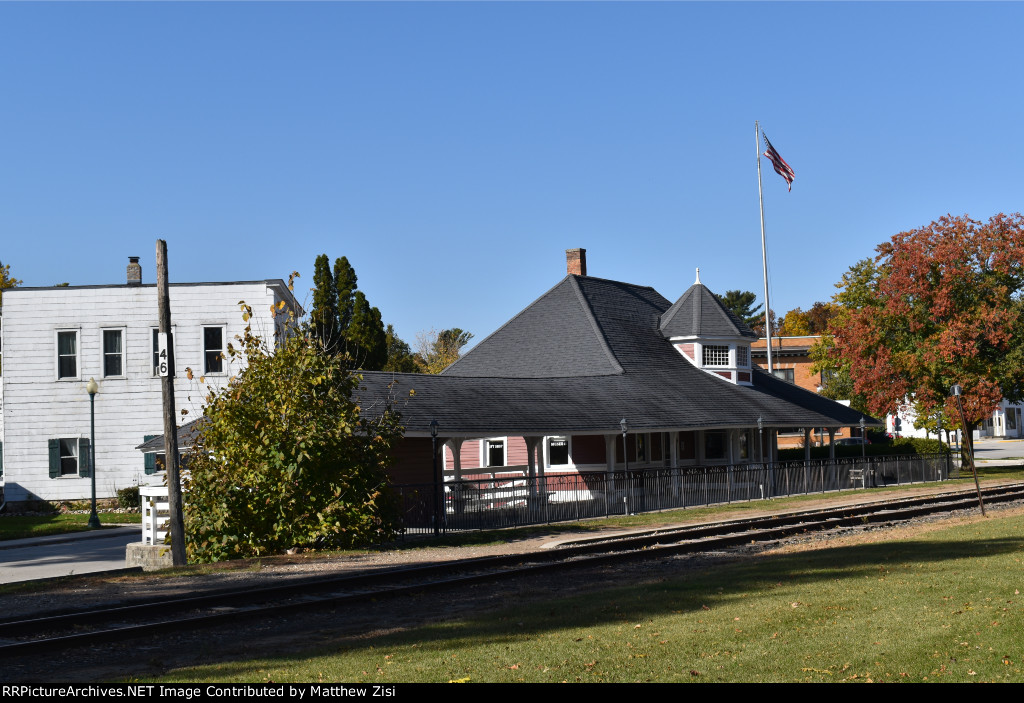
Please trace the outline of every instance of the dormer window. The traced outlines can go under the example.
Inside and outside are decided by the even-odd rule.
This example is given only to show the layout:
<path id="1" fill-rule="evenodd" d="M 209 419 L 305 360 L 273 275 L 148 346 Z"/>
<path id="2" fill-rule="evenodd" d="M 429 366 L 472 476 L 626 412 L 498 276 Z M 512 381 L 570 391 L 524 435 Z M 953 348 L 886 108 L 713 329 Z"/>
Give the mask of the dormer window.
<path id="1" fill-rule="evenodd" d="M 703 366 L 720 366 L 724 367 L 729 365 L 729 346 L 725 345 L 721 346 L 715 345 L 703 345 Z"/>

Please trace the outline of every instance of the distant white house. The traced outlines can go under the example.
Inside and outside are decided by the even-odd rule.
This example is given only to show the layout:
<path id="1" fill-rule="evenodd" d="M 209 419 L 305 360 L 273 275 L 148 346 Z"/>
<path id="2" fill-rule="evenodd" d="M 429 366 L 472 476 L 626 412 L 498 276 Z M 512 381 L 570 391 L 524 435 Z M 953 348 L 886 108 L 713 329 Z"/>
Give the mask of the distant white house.
<path id="1" fill-rule="evenodd" d="M 1022 423 L 1022 413 L 1024 413 L 1024 404 L 1016 403 L 1003 399 L 993 412 L 985 419 L 978 424 L 974 431 L 974 438 L 990 437 L 999 438 L 1024 438 L 1024 423 Z M 898 414 L 889 414 L 886 419 L 886 428 L 889 433 L 897 433 L 903 437 L 926 437 L 926 430 L 915 426 L 916 415 L 911 407 L 900 410 Z M 896 417 L 901 421 L 897 429 Z"/>
<path id="2" fill-rule="evenodd" d="M 131 257 L 126 284 L 12 289 L 4 291 L 0 343 L 0 405 L 0 465 L 4 500 L 11 503 L 29 500 L 75 500 L 89 498 L 90 399 L 85 387 L 91 377 L 100 385 L 95 400 L 95 451 L 97 496 L 110 498 L 122 487 L 161 481 L 154 455 L 144 458 L 135 448 L 151 436 L 163 434 L 161 381 L 156 368 L 158 314 L 156 284 L 142 285 L 138 257 Z M 245 327 L 238 301 L 244 301 L 253 308 L 252 329 L 271 343 L 287 319 L 287 310 L 301 310 L 282 279 L 255 281 L 214 283 L 171 283 L 170 296 L 175 364 L 175 395 L 178 408 L 190 411 L 177 417 L 180 425 L 201 415 L 206 386 L 223 387 L 237 370 L 222 356 L 227 346 Z M 284 310 L 275 316 L 271 311 L 282 303 Z M 194 372 L 191 381 L 186 376 L 186 367 Z"/>

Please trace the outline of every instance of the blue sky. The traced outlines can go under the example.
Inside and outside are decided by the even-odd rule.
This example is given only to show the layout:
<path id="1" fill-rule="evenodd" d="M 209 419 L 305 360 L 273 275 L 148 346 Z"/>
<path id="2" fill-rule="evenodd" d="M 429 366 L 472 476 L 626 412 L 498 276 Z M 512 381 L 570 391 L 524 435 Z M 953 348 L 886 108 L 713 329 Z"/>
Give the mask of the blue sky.
<path id="1" fill-rule="evenodd" d="M 224 3 L 0 4 L 0 258 L 25 285 L 121 283 L 129 254 L 142 256 L 145 283 L 155 281 L 155 239 L 168 239 L 172 281 L 206 281 L 281 278 L 298 269 L 300 298 L 307 294 L 316 255 L 348 256 L 368 297 L 409 343 L 420 330 L 460 326 L 482 338 L 562 278 L 565 248 L 586 247 L 591 275 L 653 286 L 672 301 L 693 282 L 695 266 L 711 290 L 762 289 L 754 130 L 755 118 L 797 173 L 792 193 L 762 159 L 773 308 L 779 312 L 829 298 L 843 272 L 893 234 L 954 212 L 981 218 L 1022 209 L 1022 3 L 465 3 Z"/>

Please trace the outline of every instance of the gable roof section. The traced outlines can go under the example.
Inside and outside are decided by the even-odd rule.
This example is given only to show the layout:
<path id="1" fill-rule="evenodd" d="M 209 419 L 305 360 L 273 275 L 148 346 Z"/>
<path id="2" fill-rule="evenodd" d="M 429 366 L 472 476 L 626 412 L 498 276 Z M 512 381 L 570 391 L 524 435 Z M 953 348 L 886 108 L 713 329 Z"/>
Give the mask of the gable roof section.
<path id="1" fill-rule="evenodd" d="M 624 373 L 624 367 L 650 340 L 638 345 L 637 335 L 649 335 L 669 302 L 652 289 L 598 278 L 569 275 L 444 371 L 443 376 L 521 378 L 566 378 L 617 375 Z"/>
<path id="2" fill-rule="evenodd" d="M 695 283 L 661 316 L 660 327 L 662 333 L 666 338 L 683 337 L 746 337 L 757 339 L 757 335 L 741 320 L 724 306 L 718 298 L 702 284 Z"/>

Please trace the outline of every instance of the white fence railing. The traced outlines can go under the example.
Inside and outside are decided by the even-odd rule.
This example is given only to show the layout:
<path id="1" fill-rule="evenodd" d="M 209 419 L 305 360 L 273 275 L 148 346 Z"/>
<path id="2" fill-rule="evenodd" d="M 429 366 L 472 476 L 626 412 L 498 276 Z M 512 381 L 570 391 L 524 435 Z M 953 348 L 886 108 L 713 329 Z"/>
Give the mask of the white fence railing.
<path id="1" fill-rule="evenodd" d="M 168 533 L 168 525 L 170 517 L 169 500 L 169 492 L 167 486 L 140 486 L 140 496 L 142 516 L 142 543 L 148 545 L 165 544 Z"/>

